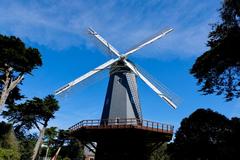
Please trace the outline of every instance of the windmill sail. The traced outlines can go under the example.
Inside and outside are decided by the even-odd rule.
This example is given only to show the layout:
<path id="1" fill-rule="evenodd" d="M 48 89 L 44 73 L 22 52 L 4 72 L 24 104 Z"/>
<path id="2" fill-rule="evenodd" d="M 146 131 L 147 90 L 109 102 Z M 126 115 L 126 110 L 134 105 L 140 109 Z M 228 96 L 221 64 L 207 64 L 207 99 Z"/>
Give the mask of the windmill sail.
<path id="1" fill-rule="evenodd" d="M 117 59 L 112 59 L 103 64 L 97 67 L 93 70 L 87 73 L 82 76 L 81 76 L 73 81 L 64 86 L 59 89 L 55 91 L 56 96 L 57 95 L 65 91 L 74 86 L 78 83 L 79 83 L 84 80 L 97 73 L 111 65 L 117 61 L 119 60 Z"/>
<path id="2" fill-rule="evenodd" d="M 169 29 L 154 36 L 148 40 L 134 48 L 125 53 L 121 55 L 119 51 L 116 49 L 102 37 L 96 32 L 90 28 L 88 30 L 91 35 L 92 35 L 106 47 L 113 54 L 118 57 L 110 60 L 89 72 L 71 82 L 57 90 L 54 94 L 59 94 L 69 89 L 77 84 L 81 83 L 105 69 L 110 67 L 110 78 L 107 92 L 105 100 L 103 113 L 102 115 L 102 119 L 117 118 L 134 118 L 141 119 L 142 117 L 141 109 L 138 94 L 135 76 L 136 75 L 141 79 L 156 93 L 166 102 L 175 109 L 177 108 L 176 96 L 172 93 L 163 85 L 152 78 L 146 74 L 140 68 L 138 68 L 130 62 L 127 59 L 129 55 L 148 45 L 161 38 L 173 30 L 174 29 Z"/>
<path id="3" fill-rule="evenodd" d="M 135 66 L 126 60 L 124 60 L 124 61 L 130 69 L 144 81 L 151 89 L 165 101 L 172 107 L 175 109 L 177 108 L 177 106 L 173 101 L 171 98 L 166 95 L 160 90 L 149 81 L 143 74 L 139 71 L 138 70 Z"/>
<path id="4" fill-rule="evenodd" d="M 170 32 L 174 30 L 173 29 L 169 29 L 165 31 L 160 33 L 161 34 L 158 34 L 154 36 L 140 45 L 139 45 L 136 47 L 130 50 L 123 55 L 125 57 L 126 57 L 135 52 L 139 50 L 147 45 L 148 45 L 161 38 Z"/>

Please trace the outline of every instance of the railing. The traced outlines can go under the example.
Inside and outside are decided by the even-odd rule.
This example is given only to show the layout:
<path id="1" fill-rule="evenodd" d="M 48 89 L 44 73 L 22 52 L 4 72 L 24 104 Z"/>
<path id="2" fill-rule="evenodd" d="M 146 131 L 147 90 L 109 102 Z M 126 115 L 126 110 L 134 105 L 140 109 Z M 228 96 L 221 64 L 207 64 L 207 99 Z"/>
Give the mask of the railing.
<path id="1" fill-rule="evenodd" d="M 159 123 L 146 120 L 141 120 L 133 118 L 128 118 L 130 119 L 118 119 L 96 120 L 83 120 L 69 128 L 70 131 L 75 131 L 83 127 L 96 128 L 125 128 L 130 127 L 141 128 L 143 129 L 157 131 L 162 132 L 173 133 L 173 129 L 174 129 L 173 125 Z"/>

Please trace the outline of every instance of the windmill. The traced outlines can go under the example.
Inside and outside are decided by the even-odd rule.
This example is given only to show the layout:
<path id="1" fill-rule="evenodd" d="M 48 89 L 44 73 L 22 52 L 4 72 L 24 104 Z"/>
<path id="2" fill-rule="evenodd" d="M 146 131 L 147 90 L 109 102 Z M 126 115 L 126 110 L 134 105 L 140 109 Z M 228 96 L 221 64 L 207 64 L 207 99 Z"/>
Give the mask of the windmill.
<path id="1" fill-rule="evenodd" d="M 128 60 L 128 56 L 129 56 L 140 49 L 148 45 L 161 38 L 173 30 L 174 29 L 169 29 L 161 33 L 135 48 L 130 50 L 123 54 L 122 54 L 96 32 L 90 28 L 88 30 L 90 34 L 97 38 L 102 44 L 108 48 L 110 52 L 116 56 L 116 59 L 111 59 L 105 63 L 97 67 L 91 71 L 85 74 L 64 86 L 57 90 L 55 93 L 57 95 L 71 88 L 92 76 L 105 69 L 110 69 L 110 77 L 102 115 L 102 119 L 122 119 L 133 118 L 142 119 L 141 107 L 140 106 L 137 89 L 136 76 L 137 76 L 148 86 L 161 98 L 171 106 L 175 109 L 177 108 L 176 103 L 166 94 L 162 91 L 157 88 L 152 82 L 145 77 L 133 63 Z"/>
<path id="2" fill-rule="evenodd" d="M 78 78 L 55 91 L 56 96 L 57 95 L 68 90 L 78 84 L 82 82 L 105 69 L 109 69 L 109 74 L 110 76 L 106 95 L 103 109 L 101 119 L 96 121 L 93 120 L 89 121 L 82 121 L 69 129 L 73 131 L 81 131 L 81 138 L 80 139 L 90 142 L 89 141 L 93 140 L 98 142 L 97 153 L 99 156 L 102 149 L 104 145 L 105 148 L 104 153 L 109 153 L 110 155 L 114 155 L 112 149 L 112 143 L 114 138 L 110 138 L 112 134 L 106 133 L 106 127 L 112 126 L 108 129 L 111 131 L 113 125 L 118 128 L 125 127 L 121 131 L 129 127 L 135 126 L 139 126 L 143 127 L 145 121 L 143 120 L 141 108 L 139 100 L 137 84 L 136 77 L 138 77 L 148 86 L 163 100 L 170 106 L 175 109 L 177 108 L 175 101 L 165 92 L 158 87 L 146 77 L 134 63 L 128 59 L 129 56 L 144 47 L 163 37 L 174 29 L 169 29 L 154 36 L 140 45 L 122 54 L 109 43 L 95 31 L 89 27 L 88 32 L 93 36 L 107 48 L 116 58 L 111 59 L 87 73 L 83 75 Z M 104 136 L 100 138 L 96 135 L 99 131 L 91 130 L 98 126 L 98 129 L 104 128 L 104 134 L 102 131 L 101 134 L 105 136 L 105 141 L 101 140 Z M 167 126 L 167 130 L 163 130 L 164 127 L 161 123 L 161 132 L 172 135 L 172 126 Z M 123 146 L 126 147 L 125 143 L 118 145 L 123 142 L 117 141 L 115 147 Z M 134 142 L 131 146 L 143 146 L 143 144 L 138 144 L 137 139 L 135 144 Z M 156 130 L 156 127 L 154 128 L 155 123 L 153 121 L 151 128 Z M 156 136 L 154 132 L 152 138 L 156 139 L 160 134 Z M 148 122 L 144 129 L 148 129 L 150 122 Z M 86 130 L 86 126 L 90 126 L 89 130 Z M 159 124 L 157 124 L 157 132 L 159 128 Z M 126 139 L 132 139 L 132 137 L 124 138 Z M 124 133 L 116 132 L 120 135 Z M 161 136 L 162 141 L 166 141 Z M 102 156 L 97 157 L 106 157 L 106 155 Z M 80 128 L 84 128 L 82 132 Z M 129 151 L 127 151 L 127 154 L 130 154 Z M 167 139 L 169 141 L 169 135 Z M 112 151 L 106 151 L 107 149 Z M 119 153 L 114 154 L 118 155 Z"/>

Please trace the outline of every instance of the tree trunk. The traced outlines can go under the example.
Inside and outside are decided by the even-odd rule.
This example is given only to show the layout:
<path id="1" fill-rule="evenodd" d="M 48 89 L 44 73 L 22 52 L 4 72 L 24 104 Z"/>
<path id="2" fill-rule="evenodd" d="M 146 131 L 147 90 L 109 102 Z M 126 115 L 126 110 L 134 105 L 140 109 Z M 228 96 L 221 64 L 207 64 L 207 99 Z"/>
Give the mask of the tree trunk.
<path id="1" fill-rule="evenodd" d="M 10 74 L 13 69 L 14 68 L 10 67 L 4 72 L 6 72 L 5 75 L 6 77 L 4 81 L 3 79 L 3 88 L 0 98 L 0 112 L 1 112 L 4 106 L 8 96 L 9 96 L 9 94 L 17 85 L 18 84 L 19 84 L 24 77 L 23 75 L 20 75 L 16 78 L 18 79 L 13 80 L 10 75 Z"/>
<path id="2" fill-rule="evenodd" d="M 45 156 L 45 160 L 47 160 L 48 156 L 49 146 L 47 146 L 47 148 Z"/>
<path id="3" fill-rule="evenodd" d="M 3 108 L 7 98 L 9 94 L 7 87 L 8 89 L 8 85 L 10 81 L 10 79 L 7 79 L 7 81 L 5 81 L 3 90 L 2 91 L 0 99 L 0 112 L 1 112 Z"/>
<path id="4" fill-rule="evenodd" d="M 34 148 L 33 153 L 32 160 L 35 160 L 38 153 L 43 140 L 43 138 L 45 133 L 46 127 L 44 126 L 40 131 L 40 133 L 37 141 Z"/>
<path id="5" fill-rule="evenodd" d="M 50 160 L 57 160 L 57 157 L 61 149 L 61 147 L 59 147 L 53 158 Z"/>

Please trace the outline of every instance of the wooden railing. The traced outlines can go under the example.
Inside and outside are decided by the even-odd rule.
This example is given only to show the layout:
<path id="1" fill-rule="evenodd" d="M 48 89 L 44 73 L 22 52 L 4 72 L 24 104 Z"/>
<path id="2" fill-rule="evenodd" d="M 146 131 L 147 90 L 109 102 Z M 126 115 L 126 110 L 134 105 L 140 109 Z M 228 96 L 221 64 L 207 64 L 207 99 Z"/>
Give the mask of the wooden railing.
<path id="1" fill-rule="evenodd" d="M 140 128 L 150 130 L 160 131 L 169 133 L 173 133 L 173 129 L 174 129 L 173 125 L 159 123 L 146 120 L 141 120 L 133 118 L 129 118 L 131 119 L 118 119 L 96 120 L 83 120 L 69 128 L 70 131 L 75 131 L 83 127 L 98 128 L 119 128 L 125 126 L 125 127 L 132 126 L 138 128 Z"/>

